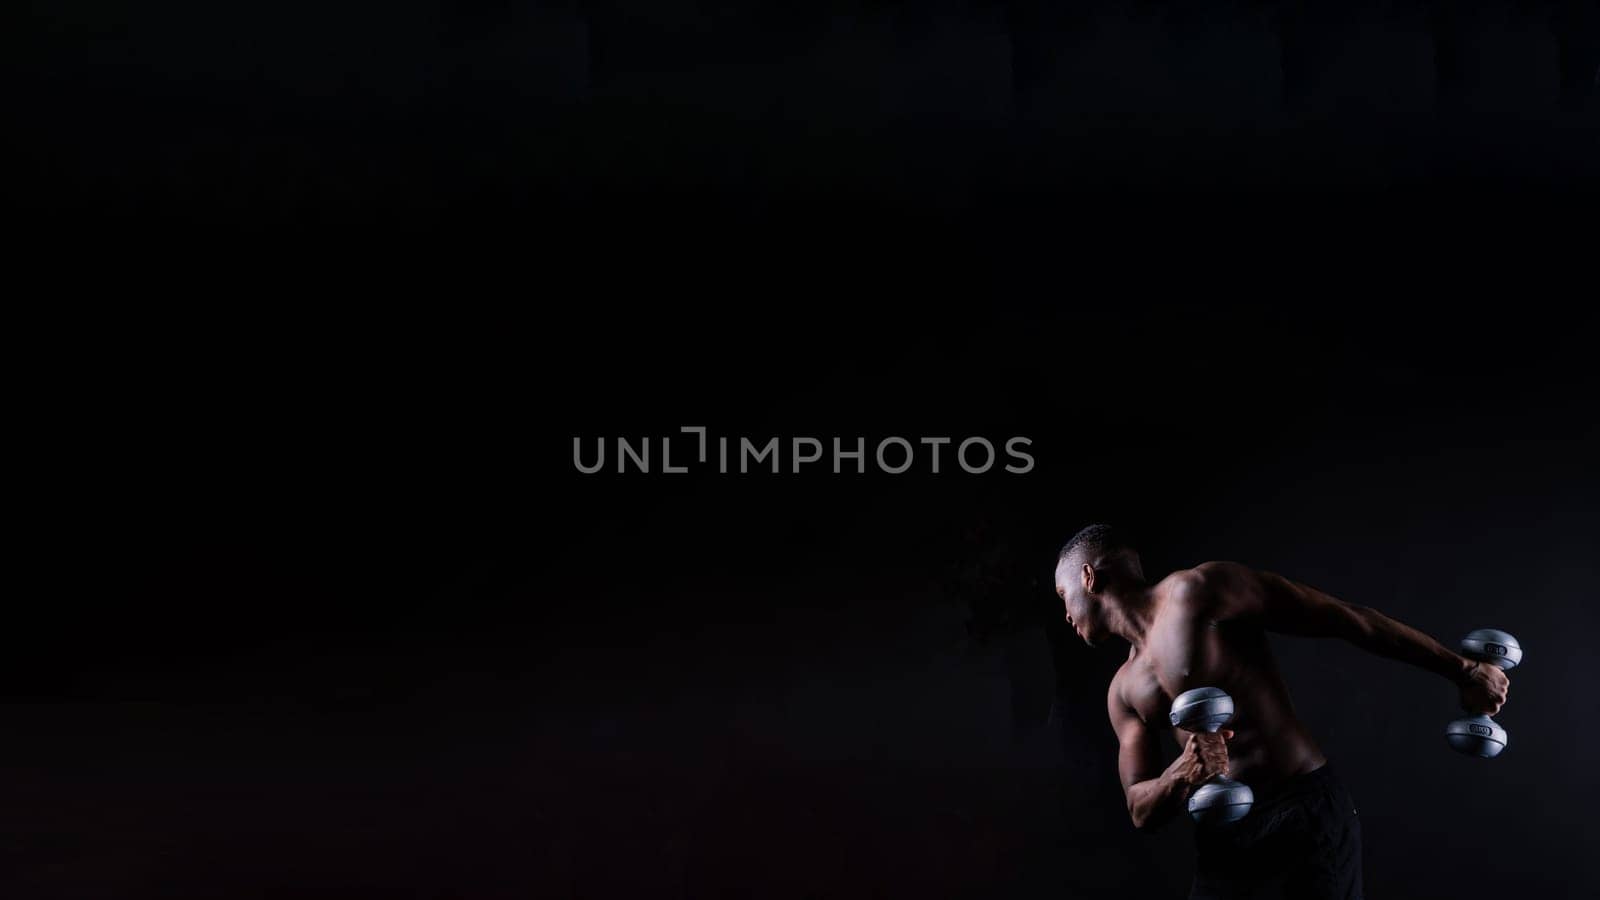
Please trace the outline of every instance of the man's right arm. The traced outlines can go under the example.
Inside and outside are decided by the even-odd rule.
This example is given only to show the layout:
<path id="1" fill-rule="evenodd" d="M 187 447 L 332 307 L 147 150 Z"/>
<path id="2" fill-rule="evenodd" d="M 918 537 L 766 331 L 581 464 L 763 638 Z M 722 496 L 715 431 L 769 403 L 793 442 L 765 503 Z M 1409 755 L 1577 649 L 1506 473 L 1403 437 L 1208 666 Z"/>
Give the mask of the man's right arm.
<path id="1" fill-rule="evenodd" d="M 1216 734 L 1190 734 L 1183 751 L 1165 770 L 1161 768 L 1156 734 L 1121 700 L 1114 681 L 1108 696 L 1108 711 L 1119 742 L 1119 776 L 1125 792 L 1129 814 L 1136 828 L 1152 829 L 1166 822 L 1186 801 L 1193 787 L 1202 783 L 1213 775 L 1227 772 L 1226 739 L 1232 737 L 1232 731 L 1224 730 Z"/>
<path id="2" fill-rule="evenodd" d="M 1366 651 L 1429 670 L 1451 681 L 1459 689 L 1463 708 L 1472 714 L 1496 715 L 1506 700 L 1510 678 L 1492 663 L 1470 660 L 1453 652 L 1428 635 L 1371 608 L 1348 603 L 1269 571 L 1258 575 L 1263 588 L 1265 623 L 1270 630 L 1301 636 L 1341 638 Z"/>

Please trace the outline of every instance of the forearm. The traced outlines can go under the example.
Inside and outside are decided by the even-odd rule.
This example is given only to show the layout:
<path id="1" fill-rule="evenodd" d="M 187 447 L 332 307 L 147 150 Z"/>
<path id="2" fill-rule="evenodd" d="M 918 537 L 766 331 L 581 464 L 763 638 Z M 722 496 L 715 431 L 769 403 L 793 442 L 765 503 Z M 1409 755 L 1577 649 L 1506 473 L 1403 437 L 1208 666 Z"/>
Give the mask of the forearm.
<path id="1" fill-rule="evenodd" d="M 1179 766 L 1177 761 L 1157 777 L 1128 785 L 1125 791 L 1130 816 L 1135 826 L 1142 829 L 1153 828 L 1165 823 L 1186 803 L 1191 787 L 1187 780 L 1175 770 Z"/>
<path id="2" fill-rule="evenodd" d="M 1263 573 L 1269 627 L 1282 632 L 1304 636 L 1341 638 L 1365 651 L 1419 667 L 1459 684 L 1467 674 L 1472 662 L 1450 650 L 1428 635 L 1371 608 L 1348 603 L 1303 584 L 1298 584 L 1273 573 Z"/>
<path id="3" fill-rule="evenodd" d="M 1470 661 L 1445 647 L 1429 635 L 1367 607 L 1346 605 L 1350 623 L 1344 636 L 1353 644 L 1369 652 L 1415 666 L 1437 674 L 1454 683 L 1459 683 L 1470 666 Z"/>

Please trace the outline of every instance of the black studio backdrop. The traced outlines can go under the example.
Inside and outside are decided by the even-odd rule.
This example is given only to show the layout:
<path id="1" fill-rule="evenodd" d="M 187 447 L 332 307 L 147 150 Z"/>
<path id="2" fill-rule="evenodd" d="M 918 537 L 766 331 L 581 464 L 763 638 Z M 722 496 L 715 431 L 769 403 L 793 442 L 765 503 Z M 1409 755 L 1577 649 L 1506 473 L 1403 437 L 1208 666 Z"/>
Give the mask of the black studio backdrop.
<path id="1" fill-rule="evenodd" d="M 697 226 L 808 223 L 799 233 L 850 226 L 866 214 L 913 210 L 910 219 L 1022 218 L 1056 225 L 1063 205 L 1108 216 L 1137 196 L 1168 204 L 1174 192 L 1206 194 L 1213 211 L 1245 196 L 1291 191 L 1355 193 L 1358 216 L 1374 202 L 1456 209 L 1497 220 L 1515 203 L 1523 220 L 1544 221 L 1554 209 L 1581 211 L 1596 187 L 1595 77 L 1600 64 L 1600 14 L 1591 0 L 1125 2 L 1108 0 L 1065 7 L 1029 0 L 833 2 L 808 6 L 673 1 L 210 4 L 78 1 L 24 6 L 6 35 L 12 201 L 30 224 L 171 246 L 168 232 L 214 238 L 220 229 L 348 244 L 350 231 L 484 237 L 581 228 L 604 235 L 648 212 Z M 1274 217 L 1299 216 L 1304 197 Z"/>
<path id="2" fill-rule="evenodd" d="M 1126 822 L 1103 699 L 1118 650 L 1088 651 L 1063 631 L 1048 581 L 1055 548 L 1081 524 L 1113 520 L 1136 531 L 1154 572 L 1222 558 L 1274 569 L 1452 640 L 1474 626 L 1510 629 L 1528 648 L 1505 713 L 1511 749 L 1487 764 L 1450 754 L 1439 732 L 1456 711 L 1448 685 L 1333 643 L 1275 641 L 1298 707 L 1358 798 L 1372 896 L 1438 897 L 1457 887 L 1551 897 L 1593 896 L 1594 727 L 1583 697 L 1595 621 L 1592 223 L 1596 152 L 1593 7 L 1557 0 L 1507 4 L 894 4 L 782 10 L 722 5 L 32 5 L 5 35 L 16 323 L 11 428 L 15 519 L 0 749 L 0 891 L 9 897 L 1182 897 L 1191 870 L 1187 825 L 1140 836 Z M 687 425 L 734 438 L 1028 437 L 1031 471 L 854 473 L 577 472 L 572 442 L 660 439 Z"/>

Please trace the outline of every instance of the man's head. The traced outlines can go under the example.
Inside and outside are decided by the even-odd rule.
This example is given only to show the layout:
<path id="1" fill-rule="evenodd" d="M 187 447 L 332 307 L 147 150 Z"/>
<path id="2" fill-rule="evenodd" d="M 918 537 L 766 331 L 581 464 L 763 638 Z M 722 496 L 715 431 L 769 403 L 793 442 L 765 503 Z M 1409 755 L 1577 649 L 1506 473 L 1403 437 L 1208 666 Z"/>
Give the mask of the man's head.
<path id="1" fill-rule="evenodd" d="M 1122 591 L 1145 584 L 1140 559 L 1136 551 L 1126 543 L 1118 530 L 1102 523 L 1083 528 L 1061 548 L 1055 572 L 1055 588 L 1063 603 L 1067 623 L 1091 646 L 1111 635 L 1110 618 L 1117 606 Z"/>

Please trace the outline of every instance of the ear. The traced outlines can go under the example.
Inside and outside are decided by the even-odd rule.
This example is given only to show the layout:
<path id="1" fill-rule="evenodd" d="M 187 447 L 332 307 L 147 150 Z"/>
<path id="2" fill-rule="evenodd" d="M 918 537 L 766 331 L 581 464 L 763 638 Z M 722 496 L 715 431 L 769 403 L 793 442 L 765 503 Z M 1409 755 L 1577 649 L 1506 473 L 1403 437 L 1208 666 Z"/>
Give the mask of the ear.
<path id="1" fill-rule="evenodd" d="M 1091 594 L 1095 592 L 1095 579 L 1096 573 L 1094 567 L 1087 563 L 1083 563 L 1081 570 L 1081 575 L 1084 588 L 1087 592 Z"/>

